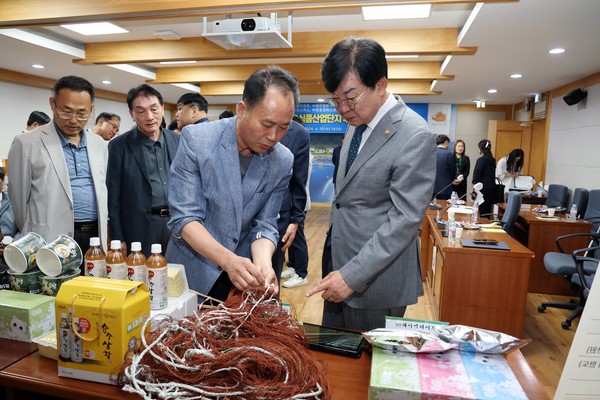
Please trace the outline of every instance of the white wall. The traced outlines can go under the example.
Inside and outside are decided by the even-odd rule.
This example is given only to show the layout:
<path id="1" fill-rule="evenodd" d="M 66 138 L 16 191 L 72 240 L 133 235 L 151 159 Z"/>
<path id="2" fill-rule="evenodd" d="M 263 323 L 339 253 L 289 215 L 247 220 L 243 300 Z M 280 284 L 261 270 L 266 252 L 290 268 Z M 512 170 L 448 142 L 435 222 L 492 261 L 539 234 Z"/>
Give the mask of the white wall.
<path id="1" fill-rule="evenodd" d="M 2 128 L 0 131 L 0 159 L 6 159 L 14 136 L 26 128 L 26 123 L 30 113 L 35 110 L 42 111 L 52 118 L 52 112 L 49 103 L 49 99 L 51 95 L 51 90 L 4 82 L 0 82 L 0 115 L 2 123 Z M 93 126 L 96 116 L 102 112 L 111 112 L 120 115 L 122 120 L 120 132 L 125 132 L 133 126 L 132 120 L 129 114 L 127 104 L 119 102 L 96 98 L 94 113 L 88 123 L 88 127 Z"/>
<path id="2" fill-rule="evenodd" d="M 566 185 L 572 193 L 574 188 L 580 187 L 588 189 L 600 189 L 600 83 L 586 88 L 588 92 L 588 97 L 578 104 L 569 107 L 560 96 L 552 100 L 546 174 L 546 183 L 558 183 Z"/>
<path id="3" fill-rule="evenodd" d="M 488 132 L 488 126 L 489 120 L 505 120 L 505 112 L 460 111 L 457 113 L 456 134 L 455 139 L 460 139 L 464 141 L 466 145 L 466 154 L 470 157 L 471 169 L 468 179 L 468 189 L 470 192 L 472 185 L 472 181 L 473 171 L 476 161 L 480 156 L 478 146 L 479 141 L 487 138 Z"/>

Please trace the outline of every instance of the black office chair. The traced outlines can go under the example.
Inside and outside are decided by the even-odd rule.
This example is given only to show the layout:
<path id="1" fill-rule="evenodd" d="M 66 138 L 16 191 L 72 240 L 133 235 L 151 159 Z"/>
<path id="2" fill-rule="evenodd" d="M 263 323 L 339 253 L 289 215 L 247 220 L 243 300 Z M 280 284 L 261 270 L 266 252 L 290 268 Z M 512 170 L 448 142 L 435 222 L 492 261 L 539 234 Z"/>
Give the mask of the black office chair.
<path id="1" fill-rule="evenodd" d="M 550 184 L 548 189 L 547 198 L 545 204 L 548 207 L 566 209 L 567 204 L 568 200 L 568 189 L 566 186 L 557 184 Z"/>
<path id="2" fill-rule="evenodd" d="M 587 206 L 582 218 L 591 223 L 595 225 L 600 223 L 600 189 L 596 189 L 591 191 L 590 189 L 587 204 Z"/>
<path id="3" fill-rule="evenodd" d="M 579 286 L 580 279 L 574 276 L 578 273 L 578 262 L 582 272 L 585 271 L 585 275 L 594 275 L 600 261 L 600 248 L 598 245 L 600 242 L 600 227 L 595 227 L 593 232 L 587 233 L 578 233 L 560 236 L 554 241 L 561 252 L 549 252 L 544 255 L 544 265 L 549 273 L 560 275 L 571 281 L 571 283 Z M 585 304 L 586 299 L 583 295 L 577 300 L 572 300 L 569 302 L 545 302 L 538 306 L 538 312 L 543 313 L 547 307 L 564 309 L 572 311 L 561 324 L 563 329 L 569 329 L 573 320 L 581 315 Z M 560 243 L 565 239 L 582 236 L 589 237 L 590 241 L 587 248 L 576 250 L 569 254 L 564 251 Z"/>
<path id="4" fill-rule="evenodd" d="M 588 201 L 589 193 L 587 189 L 583 188 L 576 188 L 574 191 L 573 197 L 570 205 L 569 206 L 567 211 L 571 209 L 572 205 L 575 204 L 577 208 L 577 218 L 583 218 L 586 212 Z"/>
<path id="5" fill-rule="evenodd" d="M 517 191 L 509 191 L 508 194 L 506 207 L 504 213 L 501 217 L 497 214 L 482 214 L 481 217 L 495 216 L 493 220 L 500 223 L 503 230 L 507 233 L 512 236 L 514 231 L 514 225 L 519 213 L 521 208 L 521 204 L 522 200 L 521 193 Z M 498 221 L 497 218 L 502 218 Z"/>

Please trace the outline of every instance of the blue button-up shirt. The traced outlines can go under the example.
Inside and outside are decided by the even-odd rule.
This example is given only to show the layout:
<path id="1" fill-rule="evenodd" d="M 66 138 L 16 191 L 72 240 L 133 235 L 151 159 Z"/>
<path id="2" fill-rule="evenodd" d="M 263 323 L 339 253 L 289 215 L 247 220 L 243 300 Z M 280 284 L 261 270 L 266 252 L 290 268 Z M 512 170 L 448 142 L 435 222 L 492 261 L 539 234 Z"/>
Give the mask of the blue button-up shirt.
<path id="1" fill-rule="evenodd" d="M 89 163 L 87 148 L 87 134 L 86 130 L 82 130 L 80 143 L 78 147 L 66 139 L 57 127 L 56 127 L 62 146 L 69 175 L 74 209 L 74 222 L 80 222 L 95 221 L 98 219 L 97 214 L 97 207 L 92 175 Z"/>

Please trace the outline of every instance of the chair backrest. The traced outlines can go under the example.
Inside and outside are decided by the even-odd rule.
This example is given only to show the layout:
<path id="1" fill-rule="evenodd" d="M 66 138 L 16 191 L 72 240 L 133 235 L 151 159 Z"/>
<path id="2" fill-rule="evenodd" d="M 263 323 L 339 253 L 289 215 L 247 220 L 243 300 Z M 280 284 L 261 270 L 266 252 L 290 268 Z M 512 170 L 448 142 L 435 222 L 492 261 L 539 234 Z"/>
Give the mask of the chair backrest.
<path id="1" fill-rule="evenodd" d="M 596 189 L 594 190 L 590 190 L 586 209 L 585 213 L 583 214 L 583 218 L 593 223 L 600 221 L 600 189 Z"/>
<path id="2" fill-rule="evenodd" d="M 568 189 L 566 186 L 558 184 L 550 184 L 548 190 L 547 198 L 545 204 L 548 207 L 565 207 L 566 209 L 568 198 Z"/>
<path id="3" fill-rule="evenodd" d="M 584 216 L 587 208 L 589 193 L 587 189 L 583 188 L 575 188 L 573 196 L 569 210 L 574 203 L 577 207 L 577 214 L 578 218 Z"/>
<path id="4" fill-rule="evenodd" d="M 506 208 L 501 220 L 503 224 L 502 229 L 512 236 L 514 229 L 514 224 L 521 208 L 521 192 L 512 191 L 508 193 L 508 196 Z"/>

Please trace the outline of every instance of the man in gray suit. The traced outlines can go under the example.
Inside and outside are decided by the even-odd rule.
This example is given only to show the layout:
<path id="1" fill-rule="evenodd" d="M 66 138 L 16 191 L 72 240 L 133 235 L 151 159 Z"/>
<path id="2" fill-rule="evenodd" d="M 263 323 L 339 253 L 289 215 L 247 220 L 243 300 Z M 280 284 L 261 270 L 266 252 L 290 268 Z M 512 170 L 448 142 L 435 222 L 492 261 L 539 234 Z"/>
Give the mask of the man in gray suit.
<path id="1" fill-rule="evenodd" d="M 172 215 L 169 225 L 172 231 L 166 257 L 171 262 L 185 265 L 188 282 L 191 289 L 221 300 L 226 299 L 232 287 L 242 290 L 270 285 L 275 293 L 279 285 L 270 259 L 278 242 L 277 218 L 284 194 L 291 176 L 293 157 L 289 150 L 279 143 L 290 125 L 298 99 L 298 83 L 293 75 L 277 66 L 255 71 L 245 82 L 242 100 L 238 104 L 236 117 L 185 127 L 182 132 L 182 142 L 172 166 L 170 182 L 171 192 L 170 202 Z"/>
<path id="2" fill-rule="evenodd" d="M 169 169 L 177 151 L 180 137 L 176 133 L 161 127 L 164 111 L 163 99 L 160 93 L 149 85 L 143 84 L 128 91 L 127 101 L 130 114 L 136 124 L 133 129 L 112 139 L 109 143 L 108 173 L 107 180 L 108 192 L 109 228 L 111 240 L 122 240 L 122 246 L 126 254 L 128 244 L 135 241 L 142 242 L 142 252 L 149 257 L 152 243 L 160 243 L 164 253 L 169 239 L 167 224 L 170 216 L 169 201 Z"/>
<path id="3" fill-rule="evenodd" d="M 424 120 L 404 104 L 403 100 L 387 91 L 387 64 L 383 47 L 371 39 L 348 38 L 333 46 L 322 65 L 322 79 L 326 89 L 333 96 L 328 100 L 348 122 L 350 126 L 341 150 L 340 165 L 336 179 L 336 194 L 333 202 L 330 233 L 332 258 L 331 271 L 307 296 L 320 292 L 325 301 L 323 325 L 361 330 L 368 330 L 384 326 L 386 316 L 403 317 L 407 305 L 414 304 L 423 293 L 420 270 L 417 232 L 432 194 L 436 170 L 435 141 Z"/>
<path id="4" fill-rule="evenodd" d="M 53 114 L 52 122 L 37 128 L 25 135 L 16 135 L 9 151 L 9 196 L 18 228 L 23 233 L 36 232 L 47 241 L 54 241 L 61 233 L 74 237 L 84 253 L 89 247 L 89 237 L 99 236 L 105 249 L 107 237 L 107 190 L 105 180 L 108 154 L 106 144 L 100 137 L 84 129 L 94 107 L 94 89 L 91 83 L 81 77 L 67 76 L 59 79 L 55 84 L 49 101 Z"/>

